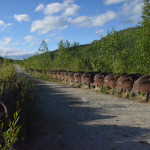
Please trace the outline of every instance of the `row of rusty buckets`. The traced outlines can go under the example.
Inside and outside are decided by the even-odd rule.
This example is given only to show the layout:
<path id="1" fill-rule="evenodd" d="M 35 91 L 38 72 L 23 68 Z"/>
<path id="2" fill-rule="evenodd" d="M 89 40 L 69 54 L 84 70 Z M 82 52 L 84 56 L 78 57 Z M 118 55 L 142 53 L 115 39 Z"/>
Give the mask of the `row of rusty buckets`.
<path id="1" fill-rule="evenodd" d="M 110 93 L 114 92 L 118 94 L 124 95 L 128 97 L 133 97 L 137 96 L 141 97 L 142 96 L 146 98 L 146 100 L 149 100 L 150 98 L 150 75 L 143 76 L 140 74 L 126 74 L 119 76 L 112 74 L 105 73 L 89 72 L 77 72 L 57 71 L 50 71 L 46 70 L 48 71 L 44 71 L 45 74 L 49 76 L 51 78 L 55 80 L 56 80 L 68 83 L 72 85 L 78 85 L 78 86 L 91 88 L 104 90 Z M 39 75 L 43 73 L 43 72 L 42 70 L 37 70 L 29 69 L 29 72 L 31 72 L 35 71 Z"/>

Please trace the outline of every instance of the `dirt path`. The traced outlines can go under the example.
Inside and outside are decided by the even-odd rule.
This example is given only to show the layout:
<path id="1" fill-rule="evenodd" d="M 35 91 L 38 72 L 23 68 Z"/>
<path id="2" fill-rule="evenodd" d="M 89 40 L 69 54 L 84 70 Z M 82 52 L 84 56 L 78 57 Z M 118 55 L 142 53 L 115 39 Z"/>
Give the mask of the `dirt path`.
<path id="1" fill-rule="evenodd" d="M 43 109 L 43 117 L 39 121 L 40 127 L 36 136 L 33 140 L 28 143 L 27 149 L 30 150 L 150 150 L 150 105 L 136 102 L 129 100 L 114 97 L 114 96 L 97 93 L 95 91 L 87 89 L 74 88 L 57 83 L 52 83 L 35 79 L 33 79 L 37 95 L 36 99 L 39 107 Z"/>

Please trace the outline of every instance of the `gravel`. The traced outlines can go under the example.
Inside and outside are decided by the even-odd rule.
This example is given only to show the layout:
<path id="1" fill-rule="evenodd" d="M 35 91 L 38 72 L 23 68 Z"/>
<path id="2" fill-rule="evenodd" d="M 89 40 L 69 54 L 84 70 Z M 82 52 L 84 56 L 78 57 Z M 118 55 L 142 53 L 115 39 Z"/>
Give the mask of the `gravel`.
<path id="1" fill-rule="evenodd" d="M 42 109 L 42 117 L 39 116 L 38 131 L 32 140 L 31 139 L 28 141 L 26 149 L 31 150 L 150 150 L 150 105 L 145 103 L 139 103 L 131 100 L 119 98 L 111 95 L 102 94 L 93 90 L 89 89 L 84 89 L 71 87 L 60 83 L 44 81 L 32 78 L 31 80 L 34 84 L 35 90 L 37 94 L 36 96 L 36 100 L 39 108 Z"/>

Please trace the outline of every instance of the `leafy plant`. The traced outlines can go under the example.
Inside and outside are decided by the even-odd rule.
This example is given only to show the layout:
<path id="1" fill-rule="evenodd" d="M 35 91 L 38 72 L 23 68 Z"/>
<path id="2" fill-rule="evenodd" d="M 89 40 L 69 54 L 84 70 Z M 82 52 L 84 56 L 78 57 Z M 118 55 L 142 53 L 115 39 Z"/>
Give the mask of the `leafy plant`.
<path id="1" fill-rule="evenodd" d="M 20 131 L 21 127 L 22 126 L 18 125 L 19 117 L 19 113 L 20 111 L 17 112 L 17 110 L 14 114 L 14 118 L 13 118 L 14 120 L 13 121 L 9 121 L 8 126 L 10 127 L 5 131 L 3 131 L 4 124 L 2 121 L 1 126 L 0 132 L 3 139 L 2 144 L 0 144 L 0 146 L 1 150 L 13 150 L 14 148 L 14 146 L 18 138 L 18 135 Z"/>

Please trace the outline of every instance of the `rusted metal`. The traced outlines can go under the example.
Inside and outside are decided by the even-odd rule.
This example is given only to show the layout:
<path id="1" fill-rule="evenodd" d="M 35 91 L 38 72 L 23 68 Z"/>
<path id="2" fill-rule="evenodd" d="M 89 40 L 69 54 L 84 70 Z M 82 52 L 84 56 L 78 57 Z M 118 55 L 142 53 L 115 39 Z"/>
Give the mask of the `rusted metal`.
<path id="1" fill-rule="evenodd" d="M 134 82 L 133 87 L 131 92 L 135 93 L 139 93 L 150 94 L 150 75 L 145 76 L 139 78 L 139 79 Z"/>
<path id="2" fill-rule="evenodd" d="M 69 83 L 74 83 L 74 73 L 73 72 L 69 72 L 68 75 L 69 79 Z"/>
<path id="3" fill-rule="evenodd" d="M 81 81 L 81 79 L 82 73 L 78 72 L 74 74 L 74 82 L 78 84 L 81 84 L 82 79 Z"/>
<path id="4" fill-rule="evenodd" d="M 65 82 L 68 82 L 69 80 L 69 75 L 68 77 L 69 72 L 65 72 L 64 74 L 64 78 Z"/>
<path id="5" fill-rule="evenodd" d="M 132 76 L 128 75 L 124 75 L 120 77 L 117 81 L 117 85 L 116 90 L 117 88 L 119 92 L 123 90 L 126 91 L 130 91 L 132 89 L 133 85 L 133 81 Z"/>
<path id="6" fill-rule="evenodd" d="M 110 89 L 114 89 L 116 87 L 117 83 L 117 77 L 112 74 L 107 75 L 104 79 L 104 86 L 110 88 Z"/>
<path id="7" fill-rule="evenodd" d="M 90 85 L 91 83 L 91 74 L 89 73 L 83 73 L 82 77 L 81 75 L 82 84 L 85 85 Z"/>
<path id="8" fill-rule="evenodd" d="M 94 80 L 93 85 L 95 88 L 102 87 L 104 83 L 104 79 L 106 75 L 102 73 L 99 73 L 94 76 Z"/>

